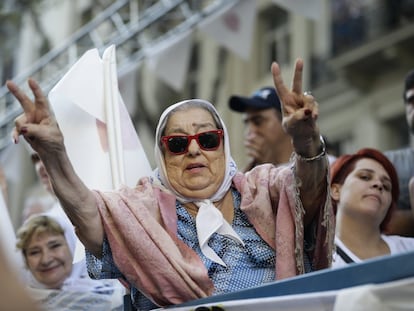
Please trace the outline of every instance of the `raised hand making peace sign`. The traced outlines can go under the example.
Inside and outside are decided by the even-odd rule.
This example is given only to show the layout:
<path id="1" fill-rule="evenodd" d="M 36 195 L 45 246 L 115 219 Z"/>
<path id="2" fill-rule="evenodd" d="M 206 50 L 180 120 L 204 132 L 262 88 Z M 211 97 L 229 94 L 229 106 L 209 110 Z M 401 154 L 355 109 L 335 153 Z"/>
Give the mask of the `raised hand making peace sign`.
<path id="1" fill-rule="evenodd" d="M 205 297 L 217 292 L 226 293 L 327 267 L 330 263 L 334 237 L 333 216 L 329 196 L 327 161 L 317 127 L 318 106 L 313 96 L 303 94 L 302 85 L 303 62 L 299 59 L 295 65 L 292 90 L 284 85 L 278 63 L 273 63 L 271 70 L 276 90 L 283 105 L 283 128 L 290 135 L 296 156 L 286 165 L 277 166 L 267 163 L 257 166 L 245 174 L 239 171 L 231 156 L 229 134 L 225 124 L 213 104 L 201 99 L 191 99 L 172 104 L 161 114 L 154 137 L 155 145 L 156 175 L 139 179 L 136 187 L 124 187 L 110 191 L 96 191 L 87 188 L 73 168 L 65 148 L 63 137 L 46 97 L 34 80 L 27 81 L 34 96 L 33 101 L 12 82 L 7 82 L 8 88 L 21 104 L 24 113 L 16 119 L 13 137 L 15 141 L 22 135 L 39 155 L 46 168 L 56 195 L 88 252 L 91 272 L 97 276 L 123 277 L 129 283 L 135 307 L 143 311 Z M 228 283 L 216 282 L 224 278 L 233 279 Z M 304 250 L 305 241 L 311 244 L 308 250 Z"/>
<path id="2" fill-rule="evenodd" d="M 12 134 L 15 143 L 19 142 L 19 136 L 22 135 L 26 140 L 40 155 L 44 155 L 54 150 L 62 149 L 63 145 L 63 137 L 60 131 L 56 120 L 51 109 L 47 98 L 43 93 L 40 87 L 36 81 L 32 79 L 28 79 L 28 84 L 34 96 L 34 102 L 12 81 L 7 81 L 6 85 L 10 91 L 20 103 L 23 110 L 23 113 L 15 119 L 15 127 Z"/>
<path id="3" fill-rule="evenodd" d="M 292 87 L 290 91 L 283 81 L 279 65 L 275 61 L 270 68 L 273 76 L 274 84 L 281 102 L 283 118 L 282 125 L 286 132 L 292 137 L 293 143 L 296 153 L 304 157 L 312 157 L 319 154 L 320 146 L 320 138 L 319 129 L 316 122 L 318 115 L 318 105 L 313 96 L 302 92 L 302 83 L 303 61 L 299 58 L 295 64 Z"/>

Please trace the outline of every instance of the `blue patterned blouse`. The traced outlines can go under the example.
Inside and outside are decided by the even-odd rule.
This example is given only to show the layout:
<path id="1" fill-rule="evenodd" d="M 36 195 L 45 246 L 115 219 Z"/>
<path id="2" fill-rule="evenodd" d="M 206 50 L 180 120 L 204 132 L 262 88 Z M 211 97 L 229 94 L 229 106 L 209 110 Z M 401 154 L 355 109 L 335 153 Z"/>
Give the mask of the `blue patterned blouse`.
<path id="1" fill-rule="evenodd" d="M 244 242 L 244 246 L 227 237 L 216 233 L 212 235 L 209 241 L 209 245 L 222 259 L 228 267 L 224 267 L 212 261 L 203 255 L 198 242 L 195 219 L 188 212 L 177 200 L 176 207 L 178 219 L 178 237 L 198 254 L 202 260 L 208 271 L 209 276 L 215 285 L 215 290 L 214 294 L 222 294 L 260 285 L 266 283 L 271 282 L 275 280 L 275 252 L 257 233 L 246 217 L 245 213 L 240 210 L 241 195 L 237 190 L 232 189 L 233 201 L 235 208 L 234 216 L 232 227 Z M 93 277 L 98 278 L 124 278 L 114 263 L 109 243 L 105 239 L 103 250 L 103 257 L 99 259 L 87 252 L 87 260 L 88 270 Z M 131 293 L 134 305 L 139 310 L 150 310 L 158 307 L 143 295 L 136 288 L 132 288 Z M 305 269 L 307 272 L 311 271 L 311 267 L 308 258 L 305 258 Z"/>

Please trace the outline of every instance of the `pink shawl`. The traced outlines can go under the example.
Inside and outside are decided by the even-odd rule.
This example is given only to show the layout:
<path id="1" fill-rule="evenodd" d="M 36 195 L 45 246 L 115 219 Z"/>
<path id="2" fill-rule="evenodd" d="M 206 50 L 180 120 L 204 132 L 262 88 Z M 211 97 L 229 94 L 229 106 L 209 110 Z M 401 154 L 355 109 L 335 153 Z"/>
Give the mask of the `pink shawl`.
<path id="1" fill-rule="evenodd" d="M 177 217 L 175 207 L 175 196 L 164 188 L 152 183 L 149 178 L 142 178 L 134 189 L 125 187 L 116 192 L 101 193 L 95 192 L 105 232 L 112 250 L 115 263 L 131 284 L 160 306 L 165 306 L 205 297 L 213 293 L 214 287 L 201 260 L 194 251 L 177 238 Z M 237 173 L 233 180 L 233 184 L 242 195 L 241 208 L 246 214 L 260 236 L 272 247 L 276 250 L 276 278 L 281 279 L 304 273 L 303 252 L 303 221 L 304 210 L 298 196 L 297 186 L 291 168 L 276 168 L 271 165 L 261 165 L 246 174 Z M 320 209 L 316 233 L 317 235 L 316 246 L 313 256 L 313 266 L 317 269 L 330 267 L 334 232 L 333 215 L 327 188 L 325 203 Z"/>

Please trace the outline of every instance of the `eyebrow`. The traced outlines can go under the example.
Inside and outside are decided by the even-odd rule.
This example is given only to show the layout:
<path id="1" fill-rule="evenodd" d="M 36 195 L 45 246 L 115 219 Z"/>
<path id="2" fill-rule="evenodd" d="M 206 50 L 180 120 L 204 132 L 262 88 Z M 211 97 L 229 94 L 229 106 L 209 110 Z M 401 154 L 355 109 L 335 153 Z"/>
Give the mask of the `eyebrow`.
<path id="1" fill-rule="evenodd" d="M 263 115 L 255 115 L 251 116 L 245 115 L 243 118 L 243 122 L 246 122 L 244 123 L 251 121 L 263 119 L 267 119 L 267 116 Z"/>
<path id="2" fill-rule="evenodd" d="M 61 237 L 58 237 L 54 238 L 50 240 L 46 243 L 46 246 L 54 245 L 53 244 L 58 242 L 59 243 L 65 243 L 65 238 L 62 239 Z M 27 248 L 27 250 L 36 249 L 40 249 L 41 247 L 37 245 Z"/>
<path id="3" fill-rule="evenodd" d="M 34 247 L 30 247 L 26 249 L 26 252 L 29 252 L 35 250 L 39 250 L 42 248 L 38 246 L 32 246 Z"/>
<path id="4" fill-rule="evenodd" d="M 363 171 L 371 173 L 375 173 L 375 171 L 371 169 L 363 168 L 361 169 L 360 169 L 356 172 Z M 390 181 L 388 182 L 392 183 L 390 178 L 388 176 L 384 175 L 382 175 L 381 178 L 383 180 Z"/>

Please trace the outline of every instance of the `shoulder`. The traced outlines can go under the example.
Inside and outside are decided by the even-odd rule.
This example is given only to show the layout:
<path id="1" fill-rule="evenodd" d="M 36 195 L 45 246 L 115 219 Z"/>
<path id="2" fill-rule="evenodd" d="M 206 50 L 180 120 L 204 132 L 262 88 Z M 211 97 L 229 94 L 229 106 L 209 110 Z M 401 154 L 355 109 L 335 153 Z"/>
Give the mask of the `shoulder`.
<path id="1" fill-rule="evenodd" d="M 293 173 L 292 172 L 291 165 L 288 163 L 281 165 L 276 166 L 276 165 L 268 163 L 269 164 L 262 164 L 255 167 L 251 170 L 245 173 L 246 177 L 254 179 L 255 178 L 263 178 L 267 177 L 270 178 L 274 178 L 280 176 L 288 175 Z"/>
<path id="2" fill-rule="evenodd" d="M 111 197 L 121 197 L 124 199 L 129 199 L 140 198 L 144 196 L 149 196 L 154 197 L 154 193 L 157 192 L 172 193 L 167 189 L 157 180 L 151 177 L 143 177 L 138 180 L 136 186 L 132 187 L 125 185 L 121 185 L 119 189 L 113 190 L 103 191 L 95 190 L 94 192 L 102 196 Z"/>
<path id="3" fill-rule="evenodd" d="M 293 180 L 293 174 L 291 167 L 289 164 L 284 165 L 276 166 L 272 164 L 262 164 L 256 166 L 250 170 L 244 173 L 240 172 L 236 173 L 233 179 L 233 183 L 239 191 L 245 186 L 256 187 L 256 185 L 265 185 L 269 186 L 273 185 L 277 185 L 281 186 L 282 184 Z M 289 178 L 290 175 L 292 178 Z"/>
<path id="4" fill-rule="evenodd" d="M 354 263 L 361 262 L 362 260 L 355 255 L 339 238 L 338 236 L 335 236 L 335 251 L 333 255 L 332 266 L 333 268 L 337 268 L 345 266 L 349 264 Z"/>
<path id="5" fill-rule="evenodd" d="M 382 237 L 387 244 L 390 248 L 391 254 L 396 253 L 407 251 L 414 251 L 414 238 L 395 235 L 383 235 Z"/>

